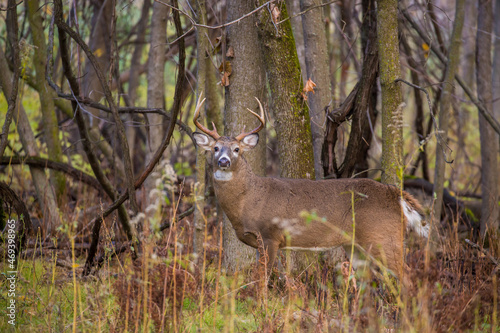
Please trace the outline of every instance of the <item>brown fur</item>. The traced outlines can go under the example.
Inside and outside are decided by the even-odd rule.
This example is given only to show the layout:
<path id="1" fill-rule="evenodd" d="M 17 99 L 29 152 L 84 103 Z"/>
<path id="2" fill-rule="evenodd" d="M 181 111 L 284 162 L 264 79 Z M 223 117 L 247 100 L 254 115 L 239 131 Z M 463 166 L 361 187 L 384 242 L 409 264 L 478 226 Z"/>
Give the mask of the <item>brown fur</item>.
<path id="1" fill-rule="evenodd" d="M 195 138 L 199 146 L 210 152 L 210 156 L 214 170 L 214 188 L 217 199 L 232 224 L 238 238 L 246 244 L 259 249 L 259 238 L 263 241 L 264 249 L 268 252 L 269 260 L 268 267 L 272 267 L 278 249 L 287 247 L 300 248 L 331 248 L 351 244 L 354 224 L 355 243 L 371 255 L 380 260 L 399 278 L 403 278 L 403 241 L 406 222 L 400 202 L 401 194 L 398 188 L 367 179 L 343 179 L 314 181 L 305 179 L 268 178 L 256 176 L 242 156 L 243 152 L 252 149 L 258 143 L 258 135 L 254 133 L 247 135 L 240 140 L 226 137 L 214 138 L 195 132 Z M 415 198 L 403 191 L 403 197 L 410 207 L 421 213 L 421 208 Z"/>

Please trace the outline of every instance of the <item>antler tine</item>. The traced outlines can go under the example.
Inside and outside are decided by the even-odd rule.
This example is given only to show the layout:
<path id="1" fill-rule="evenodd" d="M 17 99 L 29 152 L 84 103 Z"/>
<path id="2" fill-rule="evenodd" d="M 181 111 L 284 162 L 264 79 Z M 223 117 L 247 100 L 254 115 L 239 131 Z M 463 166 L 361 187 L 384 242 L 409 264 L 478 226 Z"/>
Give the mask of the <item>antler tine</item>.
<path id="1" fill-rule="evenodd" d="M 217 132 L 217 130 L 215 125 L 212 121 L 213 128 L 214 129 L 210 130 L 202 125 L 198 120 L 201 108 L 204 103 L 206 99 L 207 98 L 202 98 L 202 93 L 200 93 L 200 94 L 195 111 L 195 113 L 193 117 L 193 121 L 195 125 L 195 126 L 203 132 L 209 135 L 216 140 L 220 138 L 220 136 Z"/>
<path id="2" fill-rule="evenodd" d="M 236 138 L 236 140 L 240 141 L 241 140 L 246 136 L 252 134 L 257 133 L 265 127 L 265 122 L 266 124 L 264 112 L 262 105 L 260 101 L 256 96 L 255 98 L 259 104 L 260 114 L 260 115 L 251 110 L 252 109 L 247 108 L 248 111 L 258 118 L 261 123 L 258 127 L 249 132 L 239 134 Z"/>

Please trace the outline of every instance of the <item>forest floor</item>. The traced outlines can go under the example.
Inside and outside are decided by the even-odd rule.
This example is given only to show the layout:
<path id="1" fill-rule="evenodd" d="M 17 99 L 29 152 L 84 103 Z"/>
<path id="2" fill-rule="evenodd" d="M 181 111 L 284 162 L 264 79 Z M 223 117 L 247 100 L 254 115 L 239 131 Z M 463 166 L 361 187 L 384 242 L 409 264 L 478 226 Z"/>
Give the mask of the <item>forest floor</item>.
<path id="1" fill-rule="evenodd" d="M 498 331 L 498 267 L 493 257 L 467 244 L 454 223 L 429 241 L 410 236 L 405 252 L 412 286 L 401 293 L 399 282 L 382 269 L 359 268 L 352 275 L 347 257 L 332 266 L 318 255 L 301 270 L 292 272 L 286 268 L 287 254 L 281 253 L 281 262 L 285 263 L 283 271 L 275 270 L 268 286 L 258 264 L 232 274 L 225 273 L 222 264 L 221 227 L 213 207 L 206 206 L 206 231 L 203 249 L 198 256 L 193 254 L 192 214 L 161 232 L 143 231 L 140 259 L 133 261 L 130 250 L 114 255 L 122 239 L 115 220 L 108 219 L 101 230 L 100 256 L 104 258 L 102 266 L 89 276 L 81 277 L 89 245 L 90 227 L 77 222 L 58 228 L 59 237 L 43 240 L 32 235 L 19 261 L 14 288 L 16 297 L 12 297 L 5 251 L 0 249 L 1 255 L 0 326 L 2 332 L 244 332 L 325 332 L 350 331 L 391 332 Z M 192 201 L 186 197 L 174 195 L 160 201 L 161 212 L 148 220 L 150 226 L 158 225 L 175 210 L 179 213 L 188 209 Z M 64 211 L 66 221 L 77 221 L 78 210 Z M 10 323 L 8 307 L 15 300 L 15 326 Z"/>

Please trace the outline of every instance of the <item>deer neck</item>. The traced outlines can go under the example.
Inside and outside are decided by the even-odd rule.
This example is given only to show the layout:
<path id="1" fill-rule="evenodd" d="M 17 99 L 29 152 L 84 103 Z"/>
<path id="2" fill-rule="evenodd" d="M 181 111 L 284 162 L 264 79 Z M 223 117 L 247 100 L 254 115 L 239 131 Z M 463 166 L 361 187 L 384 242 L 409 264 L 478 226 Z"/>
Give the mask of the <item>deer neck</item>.
<path id="1" fill-rule="evenodd" d="M 233 225 L 236 230 L 241 226 L 241 216 L 245 201 L 245 196 L 249 194 L 255 186 L 255 184 L 260 179 L 252 171 L 250 167 L 244 159 L 240 157 L 237 162 L 238 164 L 229 171 L 224 171 L 217 169 L 214 173 L 213 181 L 215 194 L 223 210 L 226 214 Z"/>

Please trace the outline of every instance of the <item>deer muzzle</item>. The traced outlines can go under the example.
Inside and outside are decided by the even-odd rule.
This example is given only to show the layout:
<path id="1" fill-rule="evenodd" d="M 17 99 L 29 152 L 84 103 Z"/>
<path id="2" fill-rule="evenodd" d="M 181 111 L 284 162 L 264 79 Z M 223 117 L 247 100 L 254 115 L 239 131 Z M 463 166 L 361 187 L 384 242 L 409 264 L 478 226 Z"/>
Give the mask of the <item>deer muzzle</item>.
<path id="1" fill-rule="evenodd" d="M 218 165 L 221 169 L 225 169 L 230 167 L 231 161 L 226 157 L 221 157 L 218 161 Z"/>

